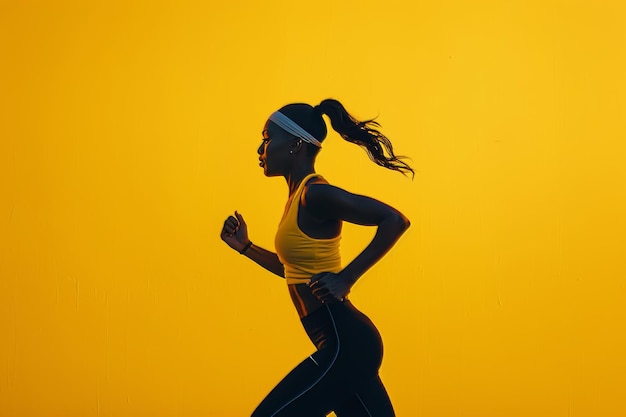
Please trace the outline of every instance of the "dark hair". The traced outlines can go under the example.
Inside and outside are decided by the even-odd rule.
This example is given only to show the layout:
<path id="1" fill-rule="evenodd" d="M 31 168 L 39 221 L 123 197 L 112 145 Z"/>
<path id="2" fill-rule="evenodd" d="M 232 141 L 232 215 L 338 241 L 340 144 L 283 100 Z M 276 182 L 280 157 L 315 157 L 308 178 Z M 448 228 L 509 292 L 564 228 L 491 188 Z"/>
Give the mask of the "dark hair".
<path id="1" fill-rule="evenodd" d="M 410 172 L 414 178 L 415 171 L 401 159 L 405 157 L 395 155 L 391 141 L 377 129 L 381 125 L 372 119 L 363 121 L 359 121 L 349 114 L 339 101 L 332 99 L 326 99 L 315 107 L 302 103 L 289 104 L 279 110 L 321 142 L 325 139 L 327 132 L 326 124 L 322 118 L 322 114 L 328 115 L 334 130 L 345 140 L 356 144 L 364 148 L 371 160 L 375 163 L 386 168 L 400 172 L 405 175 Z M 314 156 L 320 150 L 313 145 L 308 146 Z"/>

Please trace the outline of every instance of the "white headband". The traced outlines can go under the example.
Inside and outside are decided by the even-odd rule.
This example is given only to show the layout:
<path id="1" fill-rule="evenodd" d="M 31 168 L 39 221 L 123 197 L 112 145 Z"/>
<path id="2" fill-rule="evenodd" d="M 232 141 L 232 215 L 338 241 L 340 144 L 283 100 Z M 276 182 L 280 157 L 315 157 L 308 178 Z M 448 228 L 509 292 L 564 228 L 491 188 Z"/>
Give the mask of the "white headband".
<path id="1" fill-rule="evenodd" d="M 277 111 L 270 116 L 269 120 L 270 120 L 289 133 L 303 140 L 316 146 L 321 148 L 321 142 L 315 138 L 300 126 L 292 120 L 283 114 Z"/>

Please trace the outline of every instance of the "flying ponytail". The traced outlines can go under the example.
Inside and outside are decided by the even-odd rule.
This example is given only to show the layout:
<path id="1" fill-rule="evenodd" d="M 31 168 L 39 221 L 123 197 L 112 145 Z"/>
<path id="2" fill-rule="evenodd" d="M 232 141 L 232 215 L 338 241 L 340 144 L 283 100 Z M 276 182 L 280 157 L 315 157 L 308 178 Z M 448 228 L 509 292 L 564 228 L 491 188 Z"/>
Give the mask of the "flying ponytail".
<path id="1" fill-rule="evenodd" d="M 394 153 L 392 143 L 387 137 L 375 128 L 381 125 L 373 120 L 359 121 L 349 114 L 344 107 L 339 101 L 332 99 L 326 99 L 313 108 L 314 113 L 320 115 L 325 114 L 330 118 L 332 128 L 345 140 L 356 144 L 365 149 L 370 159 L 375 163 L 386 168 L 400 172 L 405 175 L 410 172 L 414 178 L 415 173 L 413 169 L 406 163 L 401 160 L 402 156 L 396 156 Z"/>

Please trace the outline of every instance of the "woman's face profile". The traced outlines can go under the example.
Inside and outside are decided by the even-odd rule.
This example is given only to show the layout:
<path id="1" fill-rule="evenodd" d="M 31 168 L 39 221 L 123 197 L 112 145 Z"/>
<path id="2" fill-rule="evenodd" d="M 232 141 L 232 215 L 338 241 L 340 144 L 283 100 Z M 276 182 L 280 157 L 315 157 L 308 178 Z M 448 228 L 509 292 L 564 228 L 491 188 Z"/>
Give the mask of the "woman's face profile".
<path id="1" fill-rule="evenodd" d="M 264 174 L 269 177 L 283 175 L 289 168 L 290 163 L 289 144 L 288 138 L 283 134 L 281 130 L 268 120 L 266 123 L 262 132 L 263 136 L 262 142 L 257 150 L 259 157 L 260 165 L 264 170 Z"/>

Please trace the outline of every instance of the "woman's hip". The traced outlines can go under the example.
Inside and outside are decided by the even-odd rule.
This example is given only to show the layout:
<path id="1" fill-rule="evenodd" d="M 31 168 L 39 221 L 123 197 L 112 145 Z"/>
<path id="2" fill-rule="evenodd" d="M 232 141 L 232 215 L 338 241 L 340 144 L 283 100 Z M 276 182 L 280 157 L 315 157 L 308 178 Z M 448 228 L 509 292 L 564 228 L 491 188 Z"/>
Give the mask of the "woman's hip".
<path id="1" fill-rule="evenodd" d="M 301 320 L 305 330 L 318 349 L 338 345 L 343 345 L 343 350 L 362 350 L 366 349 L 375 353 L 379 350 L 382 356 L 382 340 L 378 330 L 370 319 L 353 305 L 350 300 L 326 302 L 323 307 L 302 318 Z"/>

